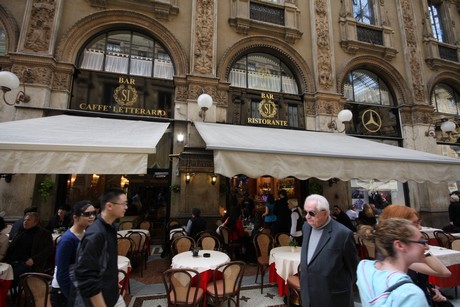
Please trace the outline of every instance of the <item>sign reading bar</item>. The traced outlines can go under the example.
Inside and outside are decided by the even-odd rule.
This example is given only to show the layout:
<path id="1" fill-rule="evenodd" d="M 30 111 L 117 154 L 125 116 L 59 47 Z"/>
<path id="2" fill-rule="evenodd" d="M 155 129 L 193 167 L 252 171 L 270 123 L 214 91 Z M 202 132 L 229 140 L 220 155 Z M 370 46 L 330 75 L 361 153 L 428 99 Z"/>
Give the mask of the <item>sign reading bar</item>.
<path id="1" fill-rule="evenodd" d="M 273 94 L 267 93 L 261 93 L 261 98 L 263 99 L 259 102 L 258 111 L 262 118 L 257 118 L 249 117 L 247 120 L 248 124 L 259 124 L 277 126 L 288 126 L 288 122 L 284 120 L 275 119 L 278 112 L 276 104 L 274 102 L 274 98 Z"/>
<path id="2" fill-rule="evenodd" d="M 167 117 L 167 111 L 162 109 L 150 109 L 139 107 L 140 101 L 138 92 L 136 88 L 136 80 L 133 78 L 118 77 L 118 86 L 114 89 L 110 98 L 110 103 L 106 104 L 95 104 L 88 102 L 79 103 L 78 106 L 80 110 L 100 112 L 119 113 L 133 115 L 148 116 Z"/>

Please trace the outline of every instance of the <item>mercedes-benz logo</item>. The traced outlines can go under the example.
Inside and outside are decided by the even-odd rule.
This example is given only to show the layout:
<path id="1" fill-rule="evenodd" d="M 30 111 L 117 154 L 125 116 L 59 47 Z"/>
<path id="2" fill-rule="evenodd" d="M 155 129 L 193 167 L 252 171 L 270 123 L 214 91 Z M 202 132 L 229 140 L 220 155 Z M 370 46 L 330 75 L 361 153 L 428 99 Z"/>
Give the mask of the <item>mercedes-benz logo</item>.
<path id="1" fill-rule="evenodd" d="M 382 125 L 382 121 L 381 118 L 377 112 L 373 110 L 369 109 L 362 114 L 362 124 L 367 131 L 371 132 L 375 132 L 379 131 Z"/>

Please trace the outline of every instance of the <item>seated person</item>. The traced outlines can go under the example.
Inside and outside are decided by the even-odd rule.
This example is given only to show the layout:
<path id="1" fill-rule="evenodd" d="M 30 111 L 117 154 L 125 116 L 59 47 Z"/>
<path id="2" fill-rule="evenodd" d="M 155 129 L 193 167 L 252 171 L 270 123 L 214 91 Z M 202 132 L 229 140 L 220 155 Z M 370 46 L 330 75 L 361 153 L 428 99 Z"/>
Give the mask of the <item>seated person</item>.
<path id="1" fill-rule="evenodd" d="M 49 258 L 52 254 L 53 242 L 51 233 L 39 225 L 40 221 L 39 214 L 36 212 L 30 212 L 25 215 L 23 225 L 24 229 L 15 236 L 9 246 L 4 261 L 12 265 L 14 276 L 14 280 L 10 287 L 15 287 L 19 281 L 19 276 L 24 273 L 31 272 L 42 272 L 49 267 Z"/>
<path id="2" fill-rule="evenodd" d="M 192 217 L 188 222 L 185 228 L 187 235 L 195 239 L 196 239 L 196 235 L 200 232 L 206 230 L 206 220 L 200 216 L 201 212 L 199 208 L 193 208 L 192 211 Z"/>
<path id="3" fill-rule="evenodd" d="M 71 221 L 70 216 L 67 214 L 69 210 L 68 210 L 67 206 L 62 205 L 64 206 L 60 206 L 57 212 L 49 221 L 47 225 L 46 229 L 52 232 L 56 229 L 60 229 L 65 230 L 69 228 Z"/>
<path id="4" fill-rule="evenodd" d="M 336 205 L 335 205 L 333 209 L 332 218 L 333 218 L 338 222 L 342 224 L 348 228 L 353 232 L 356 232 L 356 228 L 352 223 L 352 222 L 346 213 L 344 213 L 340 207 Z"/>
<path id="5" fill-rule="evenodd" d="M 7 225 L 6 224 L 3 217 L 0 217 L 0 262 L 3 261 L 4 258 L 8 247 L 9 242 Z"/>
<path id="6" fill-rule="evenodd" d="M 38 207 L 29 207 L 25 209 L 24 208 L 23 217 L 17 220 L 13 225 L 9 234 L 9 240 L 11 241 L 15 236 L 18 232 L 24 230 L 23 225 L 24 218 L 27 213 L 32 212 L 38 212 Z"/>

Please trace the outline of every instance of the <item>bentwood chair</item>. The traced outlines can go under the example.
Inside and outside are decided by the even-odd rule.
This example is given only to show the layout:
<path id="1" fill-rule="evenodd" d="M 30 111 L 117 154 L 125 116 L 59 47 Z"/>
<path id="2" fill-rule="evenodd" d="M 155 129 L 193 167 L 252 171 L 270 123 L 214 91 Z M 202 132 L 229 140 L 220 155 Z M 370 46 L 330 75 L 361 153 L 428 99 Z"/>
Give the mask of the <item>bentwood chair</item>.
<path id="1" fill-rule="evenodd" d="M 173 240 L 172 244 L 171 245 L 172 256 L 174 256 L 180 253 L 184 252 L 189 251 L 195 248 L 196 245 L 194 239 L 188 236 L 182 236 Z"/>
<path id="2" fill-rule="evenodd" d="M 20 286 L 24 294 L 25 304 L 26 307 L 48 307 L 48 299 L 50 287 L 50 283 L 53 277 L 49 275 L 41 273 L 25 273 L 20 276 Z"/>
<path id="3" fill-rule="evenodd" d="M 256 284 L 260 271 L 261 279 L 261 293 L 263 293 L 263 282 L 264 276 L 266 272 L 269 267 L 269 259 L 270 251 L 273 247 L 274 243 L 274 239 L 271 235 L 261 232 L 254 237 L 253 242 L 256 253 L 257 259 L 257 264 L 258 264 L 255 282 Z"/>
<path id="4" fill-rule="evenodd" d="M 145 251 L 146 246 L 145 241 L 146 243 L 146 235 L 142 232 L 131 231 L 126 234 L 127 238 L 131 239 L 134 244 L 132 246 L 132 259 L 135 263 L 135 264 L 139 266 L 140 272 L 141 277 L 143 277 L 143 273 L 144 265 L 146 269 L 146 249 Z"/>
<path id="5" fill-rule="evenodd" d="M 275 238 L 275 243 L 277 247 L 280 246 L 289 246 L 289 244 L 291 240 L 290 235 L 287 233 L 278 233 Z"/>
<path id="6" fill-rule="evenodd" d="M 166 292 L 168 302 L 168 306 L 200 306 L 204 296 L 204 292 L 202 288 L 192 286 L 192 278 L 198 286 L 201 282 L 201 276 L 196 270 L 190 269 L 169 269 L 162 274 L 162 277 Z"/>
<path id="7" fill-rule="evenodd" d="M 433 233 L 435 237 L 438 242 L 439 246 L 450 249 L 451 247 L 451 242 L 455 240 L 455 237 L 442 231 L 434 231 Z"/>
<path id="8" fill-rule="evenodd" d="M 126 230 L 133 229 L 133 222 L 131 221 L 123 221 L 125 222 L 121 222 L 118 227 L 118 230 Z"/>
<path id="9" fill-rule="evenodd" d="M 212 235 L 208 234 L 204 234 L 198 239 L 197 246 L 203 250 L 220 250 L 220 243 L 219 239 Z"/>
<path id="10" fill-rule="evenodd" d="M 130 258 L 132 257 L 132 251 L 134 244 L 134 243 L 131 238 L 126 237 L 122 237 L 117 239 L 117 243 L 118 255 L 123 256 Z"/>
<path id="11" fill-rule="evenodd" d="M 300 265 L 299 263 L 298 269 L 298 273 L 290 276 L 288 278 L 286 281 L 288 288 L 287 302 L 287 306 L 289 307 L 291 303 L 291 300 L 295 302 L 296 305 L 301 306 L 302 306 L 301 298 L 300 285 Z"/>
<path id="12" fill-rule="evenodd" d="M 237 241 L 233 241 L 229 239 L 229 237 L 230 229 L 226 227 L 221 225 L 222 226 L 219 226 L 220 231 L 220 235 L 221 235 L 223 243 L 223 247 L 227 252 L 227 253 L 232 260 L 236 260 L 236 251 L 241 248 L 241 243 Z"/>
<path id="13" fill-rule="evenodd" d="M 212 283 L 208 284 L 206 291 L 208 299 L 212 304 L 214 306 L 220 306 L 225 301 L 227 301 L 229 307 L 231 301 L 238 307 L 239 305 L 239 300 L 241 284 L 244 275 L 245 263 L 242 261 L 235 261 L 226 263 L 219 266 L 214 270 Z"/>
<path id="14" fill-rule="evenodd" d="M 451 249 L 454 250 L 460 251 L 460 239 L 457 239 L 451 242 Z"/>

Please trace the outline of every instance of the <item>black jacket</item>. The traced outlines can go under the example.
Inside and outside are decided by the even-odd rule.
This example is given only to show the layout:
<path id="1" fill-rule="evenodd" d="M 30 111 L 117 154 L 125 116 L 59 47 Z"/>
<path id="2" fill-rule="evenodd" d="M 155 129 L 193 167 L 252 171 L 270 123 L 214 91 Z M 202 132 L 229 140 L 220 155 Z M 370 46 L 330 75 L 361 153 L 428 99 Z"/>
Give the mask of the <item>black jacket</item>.
<path id="1" fill-rule="evenodd" d="M 451 202 L 448 209 L 449 214 L 449 218 L 452 223 L 453 221 L 453 225 L 460 227 L 460 203 L 458 202 Z"/>
<path id="2" fill-rule="evenodd" d="M 117 232 L 113 225 L 107 224 L 99 215 L 92 225 L 88 227 L 77 251 L 76 265 L 75 270 L 75 278 L 77 282 L 79 292 L 83 298 L 89 298 L 101 292 L 108 307 L 114 306 L 119 298 L 118 280 L 117 249 Z M 85 301 L 90 307 L 89 299 Z"/>

